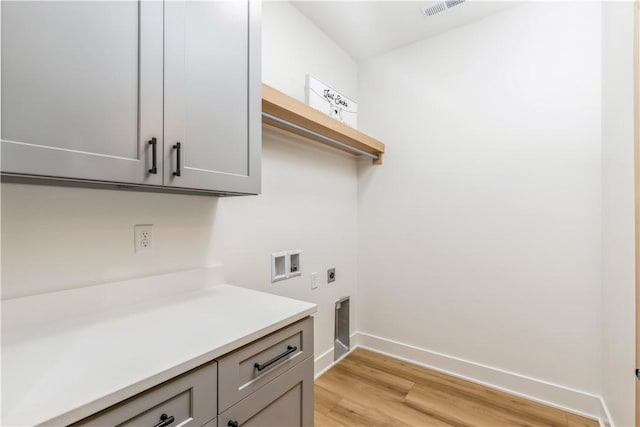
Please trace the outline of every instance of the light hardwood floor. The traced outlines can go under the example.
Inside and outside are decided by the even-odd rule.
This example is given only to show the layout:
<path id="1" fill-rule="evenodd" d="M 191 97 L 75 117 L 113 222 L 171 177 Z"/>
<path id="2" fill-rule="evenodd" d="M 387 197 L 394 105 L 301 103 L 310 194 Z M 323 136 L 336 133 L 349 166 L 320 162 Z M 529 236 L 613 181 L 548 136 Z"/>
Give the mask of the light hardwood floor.
<path id="1" fill-rule="evenodd" d="M 598 422 L 506 393 L 369 351 L 357 349 L 315 381 L 315 423 L 316 427 L 335 426 L 509 426 L 553 426 L 576 427 L 580 426 L 597 427 Z"/>

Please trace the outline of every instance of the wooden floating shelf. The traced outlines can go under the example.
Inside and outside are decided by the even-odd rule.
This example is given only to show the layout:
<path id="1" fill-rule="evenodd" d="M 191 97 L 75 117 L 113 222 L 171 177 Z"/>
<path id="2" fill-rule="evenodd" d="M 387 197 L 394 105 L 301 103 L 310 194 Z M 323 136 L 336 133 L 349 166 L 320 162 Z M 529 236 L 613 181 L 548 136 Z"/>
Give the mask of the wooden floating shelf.
<path id="1" fill-rule="evenodd" d="M 373 164 L 382 164 L 383 154 L 385 150 L 384 143 L 342 123 L 315 109 L 263 83 L 262 88 L 262 101 L 263 123 L 267 124 L 321 143 L 355 154 L 367 153 L 378 158 L 373 160 Z M 268 116 L 276 117 L 277 122 Z"/>

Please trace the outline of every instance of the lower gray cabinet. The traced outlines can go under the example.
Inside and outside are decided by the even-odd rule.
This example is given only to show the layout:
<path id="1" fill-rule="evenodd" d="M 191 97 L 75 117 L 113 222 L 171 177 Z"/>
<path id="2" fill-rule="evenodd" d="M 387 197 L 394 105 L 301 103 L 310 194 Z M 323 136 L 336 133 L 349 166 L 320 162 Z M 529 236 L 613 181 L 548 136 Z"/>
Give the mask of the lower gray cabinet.
<path id="1" fill-rule="evenodd" d="M 313 426 L 314 376 L 313 337 L 313 318 L 307 317 L 250 343 L 203 365 L 77 422 L 72 426 L 123 426 L 236 427 L 240 426 L 271 427 L 292 427 Z"/>
<path id="2" fill-rule="evenodd" d="M 140 426 L 176 425 L 194 427 L 199 427 L 214 419 L 217 414 L 217 364 L 212 362 L 131 398 L 125 401 L 78 422 L 73 426 L 125 426 L 129 427 Z"/>
<path id="3" fill-rule="evenodd" d="M 253 342 L 218 359 L 218 411 L 222 412 L 303 361 L 314 353 L 313 344 L 313 319 L 309 317 Z"/>
<path id="4" fill-rule="evenodd" d="M 292 427 L 313 426 L 313 357 L 309 357 L 304 361 L 283 374 L 233 406 L 218 416 L 218 427 L 235 427 L 240 426 L 251 427 Z"/>
<path id="5" fill-rule="evenodd" d="M 250 426 L 263 427 L 297 427 L 313 425 L 313 379 L 314 375 L 313 362 L 313 318 L 307 317 L 217 359 L 218 365 L 218 427 Z"/>

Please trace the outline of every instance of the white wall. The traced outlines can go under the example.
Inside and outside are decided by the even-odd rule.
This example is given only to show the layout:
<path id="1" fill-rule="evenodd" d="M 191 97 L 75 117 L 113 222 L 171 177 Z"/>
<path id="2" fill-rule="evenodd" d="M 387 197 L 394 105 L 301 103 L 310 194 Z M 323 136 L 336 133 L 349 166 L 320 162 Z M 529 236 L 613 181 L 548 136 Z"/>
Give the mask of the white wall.
<path id="1" fill-rule="evenodd" d="M 634 113 L 633 97 L 634 91 L 633 71 L 634 67 L 634 22 L 632 2 L 607 2 L 602 5 L 603 55 L 602 158 L 603 180 L 603 278 L 602 294 L 603 306 L 603 397 L 616 426 L 634 426 L 635 362 L 635 288 L 634 205 Z"/>
<path id="2" fill-rule="evenodd" d="M 363 62 L 359 74 L 361 127 L 387 143 L 384 167 L 373 167 L 363 162 L 359 182 L 359 231 L 360 330 L 366 333 L 597 395 L 601 388 L 601 154 L 600 139 L 601 73 L 600 4 L 547 2 L 526 4 Z"/>
<path id="3" fill-rule="evenodd" d="M 287 1 L 264 1 L 263 6 L 263 23 L 262 36 L 263 62 L 262 66 L 263 82 L 272 86 L 304 102 L 305 96 L 305 76 L 309 73 L 357 101 L 357 65 L 349 55 Z"/>
<path id="4" fill-rule="evenodd" d="M 213 245 L 213 236 L 218 199 L 210 197 L 156 194 L 134 192 L 10 184 L 3 183 L 1 187 L 2 207 L 2 298 L 9 298 L 175 271 L 211 265 L 221 260 Z M 154 223 L 154 253 L 134 254 L 133 225 Z"/>
<path id="5" fill-rule="evenodd" d="M 357 284 L 357 161 L 351 156 L 269 127 L 263 127 L 263 151 L 262 196 L 220 199 L 216 227 L 221 233 L 221 251 L 229 282 L 313 302 L 319 305 L 315 320 L 315 351 L 317 358 L 333 348 L 334 317 L 334 301 L 345 294 L 354 296 L 353 308 L 358 307 L 355 295 Z M 288 2 L 264 2 L 263 7 L 263 82 L 264 82 L 304 102 L 305 75 L 309 73 L 355 97 L 357 90 L 357 64 Z M 274 284 L 270 283 L 270 253 L 290 249 L 302 249 L 302 276 Z M 338 280 L 330 285 L 326 285 L 326 270 L 335 266 Z M 310 291 L 310 272 L 318 272 L 319 290 Z M 333 356 L 331 352 L 315 369 L 321 370 Z"/>
<path id="6" fill-rule="evenodd" d="M 259 196 L 225 198 L 6 184 L 2 184 L 2 298 L 7 298 L 205 266 L 221 262 L 226 265 L 226 280 L 231 283 L 318 303 L 320 307 L 316 317 L 316 356 L 331 349 L 333 344 L 333 301 L 342 295 L 354 294 L 356 289 L 357 183 L 357 163 L 353 157 L 265 127 L 263 135 L 263 194 Z M 352 96 L 356 94 L 357 66 L 349 57 L 288 3 L 265 2 L 263 6 L 263 81 L 303 100 L 305 76 L 308 71 Z M 303 277 L 270 284 L 270 253 L 287 249 L 302 249 Z M 133 225 L 141 223 L 154 223 L 154 254 L 133 254 Z M 333 285 L 326 285 L 326 268 L 336 267 L 338 279 Z M 309 285 L 309 274 L 318 270 L 320 288 L 312 292 Z"/>

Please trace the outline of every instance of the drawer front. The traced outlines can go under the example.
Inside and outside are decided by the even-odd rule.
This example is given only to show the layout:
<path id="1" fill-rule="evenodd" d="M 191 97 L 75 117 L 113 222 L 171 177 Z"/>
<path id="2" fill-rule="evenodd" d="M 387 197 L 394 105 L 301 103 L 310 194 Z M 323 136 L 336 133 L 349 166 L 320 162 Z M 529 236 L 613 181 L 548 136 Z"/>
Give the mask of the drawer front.
<path id="1" fill-rule="evenodd" d="M 313 319 L 309 317 L 256 341 L 229 354 L 218 360 L 218 370 L 219 380 L 218 395 L 219 412 L 224 411 L 232 405 L 255 391 L 276 377 L 309 357 L 313 355 Z"/>
<path id="2" fill-rule="evenodd" d="M 75 424 L 73 426 L 147 426 L 152 427 L 160 424 L 164 421 L 165 425 L 178 426 L 201 426 L 217 417 L 216 405 L 217 401 L 217 365 L 213 362 L 142 393 Z"/>
<path id="3" fill-rule="evenodd" d="M 275 379 L 257 391 L 219 415 L 218 422 L 218 427 L 227 427 L 231 424 L 246 427 L 294 427 L 313 426 L 313 357 L 309 357 L 301 363 Z"/>

